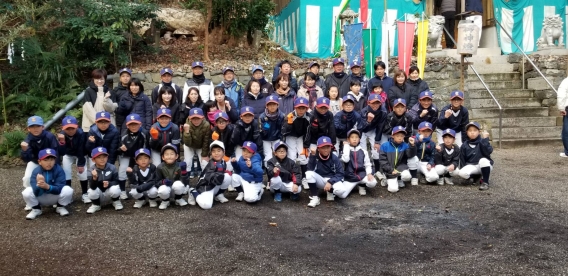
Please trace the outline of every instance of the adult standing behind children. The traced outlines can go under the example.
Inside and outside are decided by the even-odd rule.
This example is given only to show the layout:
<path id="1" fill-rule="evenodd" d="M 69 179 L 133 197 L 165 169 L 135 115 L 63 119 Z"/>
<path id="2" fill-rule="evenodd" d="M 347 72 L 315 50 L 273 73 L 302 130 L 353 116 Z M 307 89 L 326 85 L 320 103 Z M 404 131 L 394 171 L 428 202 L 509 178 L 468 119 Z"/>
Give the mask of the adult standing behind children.
<path id="1" fill-rule="evenodd" d="M 169 86 L 164 86 L 160 89 L 157 100 L 153 105 L 152 108 L 153 122 L 155 122 L 157 118 L 157 110 L 165 108 L 170 109 L 172 116 L 172 120 L 174 123 L 179 125 L 184 123 L 186 117 L 181 118 L 183 113 L 180 110 L 180 105 L 177 100 L 177 96 L 174 89 Z"/>
<path id="2" fill-rule="evenodd" d="M 157 102 L 158 95 L 161 88 L 165 86 L 168 86 L 173 88 L 177 97 L 178 102 L 182 102 L 182 94 L 183 94 L 182 90 L 179 86 L 172 82 L 173 74 L 173 70 L 170 68 L 166 67 L 166 68 L 161 69 L 160 73 L 161 77 L 161 83 L 152 90 L 151 99 L 153 104 Z"/>
<path id="3" fill-rule="evenodd" d="M 275 91 L 274 95 L 278 97 L 279 104 L 279 108 L 282 113 L 287 114 L 294 110 L 294 101 L 296 97 L 296 92 L 294 88 L 290 87 L 290 79 L 289 75 L 284 74 L 280 74 L 276 79 L 276 83 L 274 87 Z"/>
<path id="4" fill-rule="evenodd" d="M 455 37 L 454 33 L 455 25 L 456 20 L 455 19 L 457 12 L 458 1 L 461 2 L 460 0 L 439 0 L 440 8 L 440 13 L 445 19 L 444 26 L 449 33 L 451 37 Z M 454 49 L 454 44 L 453 42 L 444 31 L 446 46 L 447 49 Z"/>
<path id="5" fill-rule="evenodd" d="M 242 102 L 242 107 L 246 106 L 254 108 L 254 116 L 256 120 L 264 111 L 265 105 L 265 98 L 270 96 L 264 93 L 261 93 L 261 86 L 258 80 L 253 79 L 249 83 L 249 89 L 244 98 Z"/>
<path id="6" fill-rule="evenodd" d="M 188 93 L 190 87 L 197 87 L 199 90 L 201 98 L 204 102 L 215 99 L 213 94 L 214 88 L 214 84 L 210 79 L 206 79 L 204 75 L 204 64 L 200 61 L 196 61 L 192 63 L 192 77 L 187 80 L 184 85 L 182 98 L 185 99 Z"/>
<path id="7" fill-rule="evenodd" d="M 367 95 L 371 94 L 373 92 L 373 88 L 379 85 L 382 87 L 383 91 L 389 92 L 391 86 L 393 86 L 393 79 L 388 76 L 388 72 L 385 71 L 386 66 L 384 62 L 383 61 L 379 61 L 374 64 L 374 68 L 375 76 L 369 80 L 367 87 Z"/>
<path id="8" fill-rule="evenodd" d="M 126 116 L 133 113 L 137 114 L 140 116 L 142 128 L 146 131 L 149 131 L 151 126 L 153 122 L 152 109 L 152 105 L 150 100 L 143 92 L 144 88 L 140 80 L 136 78 L 132 78 L 128 84 L 129 89 L 129 93 L 122 98 L 115 112 L 121 115 Z M 125 122 L 121 127 L 121 134 L 125 134 L 127 129 Z"/>
<path id="9" fill-rule="evenodd" d="M 280 74 L 284 74 L 288 76 L 289 82 L 289 86 L 296 91 L 298 90 L 298 84 L 296 78 L 293 77 L 291 63 L 287 60 L 283 60 L 277 64 L 274 70 L 272 80 L 272 84 L 275 88 L 277 85 L 278 81 L 277 79 Z"/>
<path id="10" fill-rule="evenodd" d="M 327 88 L 325 84 L 325 80 L 321 77 L 319 76 L 320 68 L 320 64 L 314 61 L 310 63 L 307 70 L 315 75 L 315 85 L 316 85 L 322 89 L 322 91 L 326 91 Z M 305 78 L 303 79 L 301 78 L 298 83 L 299 87 L 299 88 L 304 84 L 305 80 Z"/>
<path id="11" fill-rule="evenodd" d="M 561 82 L 561 83 L 558 89 L 557 94 L 557 106 L 561 115 L 563 116 L 563 125 L 561 135 L 562 140 L 564 148 L 564 151 L 560 153 L 560 157 L 568 157 L 568 99 L 568 77 Z"/>
<path id="12" fill-rule="evenodd" d="M 251 91 L 250 89 L 251 81 L 253 80 L 257 80 L 260 84 L 261 88 L 260 90 L 263 95 L 268 96 L 274 93 L 274 88 L 272 84 L 265 79 L 263 66 L 257 65 L 253 65 L 252 70 L 252 75 L 251 79 L 245 88 L 245 91 Z"/>
<path id="13" fill-rule="evenodd" d="M 418 97 L 419 94 L 424 91 L 429 90 L 429 87 L 427 83 L 419 77 L 420 72 L 418 67 L 416 66 L 411 66 L 409 70 L 409 75 L 406 84 L 411 90 L 413 95 L 415 95 Z"/>
<path id="14" fill-rule="evenodd" d="M 83 131 L 89 131 L 90 127 L 95 123 L 95 119 L 96 113 L 102 111 L 106 111 L 104 105 L 105 98 L 105 94 L 110 91 L 106 83 L 107 72 L 102 69 L 96 69 L 91 72 L 92 79 L 88 87 L 85 91 L 83 108 L 82 127 Z M 114 117 L 110 123 L 115 124 Z"/>
<path id="15" fill-rule="evenodd" d="M 369 79 L 367 78 L 362 70 L 361 62 L 356 60 L 357 61 L 352 61 L 350 64 L 351 76 L 350 74 L 351 80 L 351 81 L 356 80 L 360 82 L 361 89 L 360 90 L 362 94 L 367 95 L 367 87 Z"/>
<path id="16" fill-rule="evenodd" d="M 412 108 L 418 101 L 418 94 L 414 94 L 411 86 L 406 83 L 407 77 L 404 71 L 398 70 L 400 71 L 395 72 L 394 77 L 395 81 L 395 85 L 391 86 L 387 92 L 387 96 L 390 102 L 391 106 L 395 107 L 394 106 L 394 100 L 401 98 L 405 100 L 409 108 Z"/>
<path id="17" fill-rule="evenodd" d="M 337 86 L 339 89 L 339 97 L 342 98 L 350 91 L 350 87 L 351 77 L 343 71 L 345 67 L 345 62 L 343 58 L 334 58 L 333 61 L 333 68 L 334 72 L 326 76 L 325 85 L 328 88 L 332 86 Z M 329 91 L 324 91 L 325 97 L 329 97 Z"/>
<path id="18" fill-rule="evenodd" d="M 128 83 L 130 82 L 132 73 L 131 69 L 127 68 L 123 68 L 119 70 L 119 81 L 118 85 L 114 89 L 109 92 L 105 93 L 104 109 L 110 113 L 115 120 L 116 126 L 120 131 L 125 119 L 125 116 L 114 113 L 118 106 L 123 96 L 128 95 Z"/>
<path id="19" fill-rule="evenodd" d="M 236 106 L 237 110 L 241 107 L 244 91 L 244 85 L 236 80 L 235 77 L 234 68 L 229 66 L 224 68 L 222 72 L 223 72 L 223 81 L 216 86 L 224 87 L 225 92 L 225 96 L 233 100 Z"/>

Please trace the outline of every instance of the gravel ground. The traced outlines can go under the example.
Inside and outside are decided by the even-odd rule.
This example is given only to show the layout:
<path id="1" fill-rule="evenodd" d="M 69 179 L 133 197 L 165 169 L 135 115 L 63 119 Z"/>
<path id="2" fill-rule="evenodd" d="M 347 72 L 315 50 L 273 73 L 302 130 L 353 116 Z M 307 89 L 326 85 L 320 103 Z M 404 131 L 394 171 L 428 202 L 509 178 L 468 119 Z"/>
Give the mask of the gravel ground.
<path id="1" fill-rule="evenodd" d="M 326 202 L 314 209 L 307 209 L 308 195 L 302 192 L 300 204 L 286 200 L 278 205 L 265 193 L 262 202 L 253 205 L 234 202 L 235 193 L 228 194 L 229 203 L 216 205 L 208 212 L 195 207 L 170 207 L 166 212 L 146 207 L 138 211 L 132 208 L 133 200 L 128 200 L 123 211 L 115 212 L 110 205 L 94 215 L 87 215 L 77 193 L 69 217 L 61 218 L 50 208 L 44 208 L 44 214 L 34 221 L 26 221 L 21 194 L 22 167 L 0 169 L 0 187 L 6 192 L 0 205 L 1 232 L 0 245 L 0 265 L 3 275 L 90 275 L 112 274 L 133 275 L 217 275 L 302 274 L 337 275 L 567 275 L 568 244 L 566 237 L 568 230 L 567 169 L 568 159 L 558 158 L 558 148 L 540 147 L 527 149 L 498 150 L 493 154 L 496 164 L 490 190 L 483 192 L 470 185 L 438 186 L 422 185 L 403 189 L 397 194 L 389 194 L 385 188 L 376 188 L 363 198 L 355 192 L 348 199 Z"/>

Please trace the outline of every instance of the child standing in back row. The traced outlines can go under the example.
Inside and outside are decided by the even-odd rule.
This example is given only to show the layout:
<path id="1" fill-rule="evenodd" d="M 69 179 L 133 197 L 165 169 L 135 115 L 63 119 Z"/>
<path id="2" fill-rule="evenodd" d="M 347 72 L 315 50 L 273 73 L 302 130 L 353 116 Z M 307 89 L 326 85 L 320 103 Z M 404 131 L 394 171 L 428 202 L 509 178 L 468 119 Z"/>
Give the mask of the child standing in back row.
<path id="1" fill-rule="evenodd" d="M 461 147 L 462 143 L 466 140 L 465 127 L 469 122 L 469 116 L 468 109 L 463 106 L 464 93 L 460 91 L 453 91 L 450 95 L 451 103 L 440 110 L 437 135 L 437 141 L 442 141 L 442 130 L 450 128 L 456 132 L 456 144 Z"/>
<path id="2" fill-rule="evenodd" d="M 173 145 L 177 147 L 180 145 L 181 138 L 180 137 L 180 131 L 179 127 L 175 124 L 171 122 L 171 111 L 168 109 L 161 109 L 157 111 L 157 122 L 153 124 L 152 128 L 150 130 L 150 138 L 148 143 L 151 151 L 152 162 L 156 167 L 162 162 L 161 153 L 161 149 L 166 145 L 171 143 Z"/>
<path id="3" fill-rule="evenodd" d="M 80 183 L 82 194 L 82 199 L 83 203 L 91 203 L 87 195 L 88 185 L 86 165 L 85 150 L 86 135 L 81 128 L 78 128 L 78 123 L 75 117 L 71 116 L 66 116 L 62 121 L 62 131 L 58 135 L 59 145 L 58 152 L 61 157 L 62 155 L 62 167 L 65 172 L 67 185 L 71 186 L 72 176 L 72 165 L 76 163 L 77 169 L 77 173 Z"/>
<path id="4" fill-rule="evenodd" d="M 309 149 L 304 147 L 304 139 L 310 124 L 311 114 L 307 112 L 308 108 L 308 100 L 305 98 L 297 98 L 295 102 L 295 110 L 287 115 L 287 121 L 283 125 L 282 132 L 283 138 L 286 143 L 286 150 L 289 158 L 295 162 L 298 161 L 302 169 L 302 183 L 307 187 L 307 182 L 305 179 L 305 173 L 307 169 L 307 165 L 309 153 Z"/>
<path id="5" fill-rule="evenodd" d="M 278 96 L 272 95 L 266 98 L 266 109 L 264 113 L 260 115 L 259 119 L 259 123 L 261 131 L 261 135 L 263 143 L 264 157 L 264 165 L 266 166 L 267 161 L 272 158 L 272 151 L 273 145 L 277 143 L 282 137 L 282 128 L 284 121 L 285 115 L 279 111 L 279 107 Z"/>
<path id="6" fill-rule="evenodd" d="M 193 160 L 194 154 L 197 154 L 200 166 L 193 169 L 203 169 L 209 160 L 209 151 L 207 135 L 211 129 L 209 123 L 204 118 L 203 111 L 198 108 L 190 109 L 190 115 L 184 125 L 184 130 L 183 137 L 185 161 L 186 163 L 191 164 Z"/>

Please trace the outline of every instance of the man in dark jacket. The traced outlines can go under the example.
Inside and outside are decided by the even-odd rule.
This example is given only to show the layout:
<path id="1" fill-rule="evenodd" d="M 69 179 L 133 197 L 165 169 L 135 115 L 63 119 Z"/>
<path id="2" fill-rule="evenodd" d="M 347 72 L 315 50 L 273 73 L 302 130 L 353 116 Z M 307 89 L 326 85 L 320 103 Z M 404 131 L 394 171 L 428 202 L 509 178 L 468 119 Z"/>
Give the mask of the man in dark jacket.
<path id="1" fill-rule="evenodd" d="M 296 78 L 294 78 L 292 72 L 291 63 L 287 60 L 283 60 L 277 64 L 274 70 L 272 80 L 272 84 L 275 88 L 276 84 L 276 80 L 278 76 L 280 73 L 287 74 L 289 77 L 289 86 L 295 91 L 299 90 L 298 89 L 298 84 Z"/>
<path id="2" fill-rule="evenodd" d="M 345 63 L 343 58 L 334 58 L 333 61 L 333 66 L 334 72 L 326 76 L 325 83 L 326 87 L 337 86 L 339 90 L 339 97 L 345 97 L 350 90 L 350 86 L 351 78 L 349 75 L 344 72 Z M 329 97 L 328 91 L 324 91 L 324 96 Z"/>
<path id="3" fill-rule="evenodd" d="M 258 65 L 254 65 L 252 69 L 252 75 L 251 80 L 253 79 L 259 81 L 261 87 L 260 88 L 261 93 L 265 95 L 266 96 L 272 95 L 274 92 L 274 88 L 272 84 L 265 79 L 263 66 Z M 251 82 L 249 81 L 245 88 L 245 93 L 251 92 L 250 88 Z"/>
<path id="4" fill-rule="evenodd" d="M 327 91 L 327 87 L 326 87 L 324 78 L 320 77 L 319 73 L 320 71 L 320 64 L 314 61 L 310 63 L 308 67 L 308 71 L 313 73 L 316 77 L 315 81 L 316 81 L 315 85 L 320 87 L 325 94 Z M 301 88 L 304 83 L 304 78 L 300 76 L 298 83 L 298 87 Z"/>
<path id="5" fill-rule="evenodd" d="M 367 87 L 367 95 L 369 95 L 374 92 L 373 91 L 373 87 L 374 87 L 380 84 L 383 89 L 383 91 L 387 92 L 389 91 L 391 86 L 394 84 L 393 79 L 388 76 L 388 72 L 385 71 L 386 65 L 383 61 L 379 61 L 374 64 L 374 68 L 375 76 L 369 80 Z"/>
<path id="6" fill-rule="evenodd" d="M 164 86 L 169 86 L 173 88 L 174 88 L 178 104 L 179 103 L 185 102 L 185 98 L 183 98 L 183 92 L 181 88 L 179 86 L 172 82 L 173 74 L 173 70 L 170 68 L 165 68 L 161 69 L 160 73 L 161 77 L 161 83 L 152 90 L 151 99 L 153 104 L 157 102 L 157 99 L 159 94 L 159 90 Z"/>

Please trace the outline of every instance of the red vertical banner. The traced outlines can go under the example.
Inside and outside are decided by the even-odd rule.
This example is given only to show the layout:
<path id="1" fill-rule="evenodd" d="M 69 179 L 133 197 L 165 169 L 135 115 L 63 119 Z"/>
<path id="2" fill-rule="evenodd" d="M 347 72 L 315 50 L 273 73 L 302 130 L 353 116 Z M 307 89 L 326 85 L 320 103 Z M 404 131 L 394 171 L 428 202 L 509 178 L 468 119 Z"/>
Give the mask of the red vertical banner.
<path id="1" fill-rule="evenodd" d="M 365 29 L 369 28 L 368 15 L 368 0 L 360 0 L 360 20 L 362 24 L 363 22 L 363 29 Z"/>
<path id="2" fill-rule="evenodd" d="M 404 71 L 408 75 L 409 68 L 411 63 L 412 51 L 414 39 L 415 23 L 413 22 L 397 21 L 398 41 L 398 57 L 399 69 Z"/>

